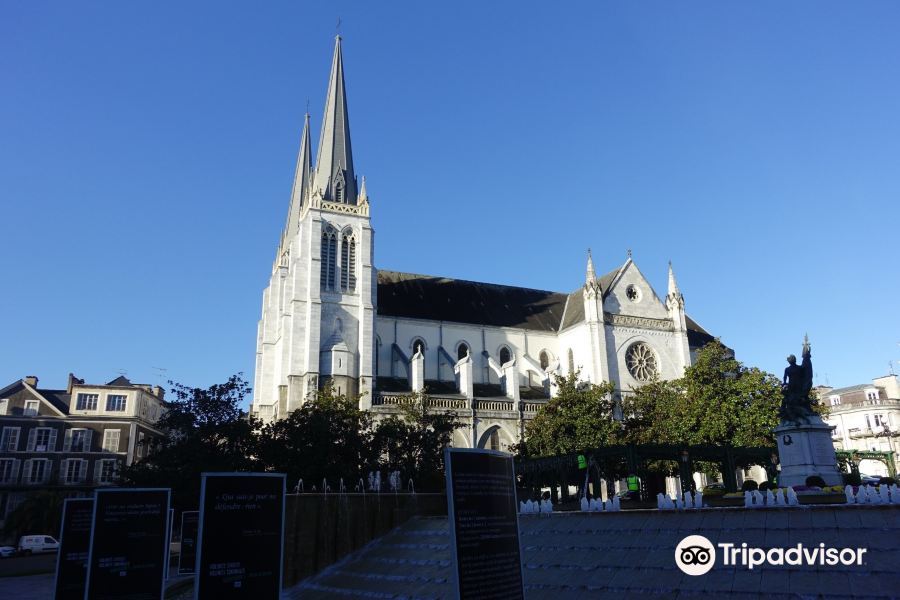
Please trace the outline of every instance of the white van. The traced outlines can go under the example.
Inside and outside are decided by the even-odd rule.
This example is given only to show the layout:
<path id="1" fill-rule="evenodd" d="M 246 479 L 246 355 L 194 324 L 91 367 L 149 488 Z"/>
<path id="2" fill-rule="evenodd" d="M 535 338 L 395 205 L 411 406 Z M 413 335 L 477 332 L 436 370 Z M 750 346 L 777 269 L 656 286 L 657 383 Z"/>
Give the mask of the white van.
<path id="1" fill-rule="evenodd" d="M 27 535 L 20 538 L 18 546 L 19 553 L 27 554 L 49 552 L 55 552 L 59 550 L 59 542 L 50 536 L 42 535 Z"/>

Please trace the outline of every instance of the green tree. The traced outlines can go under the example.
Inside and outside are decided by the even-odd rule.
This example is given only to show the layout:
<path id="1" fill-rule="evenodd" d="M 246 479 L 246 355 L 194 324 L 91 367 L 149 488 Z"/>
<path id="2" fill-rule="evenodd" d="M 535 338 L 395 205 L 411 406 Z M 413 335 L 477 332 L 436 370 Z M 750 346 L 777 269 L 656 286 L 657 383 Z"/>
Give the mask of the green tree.
<path id="1" fill-rule="evenodd" d="M 387 417 L 376 424 L 373 437 L 373 450 L 381 459 L 381 466 L 390 472 L 399 470 L 404 482 L 412 479 L 418 491 L 440 491 L 444 485 L 444 471 L 443 450 L 451 443 L 453 432 L 463 425 L 451 412 L 427 411 L 427 396 L 413 393 L 409 397 L 409 402 L 401 405 L 401 414 Z"/>
<path id="2" fill-rule="evenodd" d="M 241 408 L 251 389 L 238 373 L 223 383 L 204 388 L 193 388 L 172 382 L 171 399 L 166 402 L 166 411 L 156 424 L 167 436 L 150 447 L 148 458 L 126 468 L 123 473 L 124 482 L 130 485 L 173 488 L 173 505 L 179 510 L 194 509 L 198 505 L 201 473 L 217 471 L 252 471 L 257 465 L 255 458 L 260 423 Z"/>
<path id="3" fill-rule="evenodd" d="M 518 446 L 518 453 L 527 456 L 546 456 L 572 453 L 592 448 L 619 443 L 623 440 L 622 424 L 612 418 L 615 405 L 613 395 L 614 385 L 606 382 L 599 384 L 587 383 L 578 381 L 579 371 L 568 375 L 555 377 L 557 393 L 535 416 L 526 426 L 524 443 Z"/>
<path id="4" fill-rule="evenodd" d="M 44 534 L 58 537 L 59 535 L 64 494 L 58 492 L 43 490 L 30 495 L 10 513 L 6 517 L 3 530 L 4 535 L 14 539 L 16 544 L 20 536 L 32 534 Z"/>
<path id="5" fill-rule="evenodd" d="M 372 451 L 372 416 L 358 408 L 358 399 L 335 393 L 332 385 L 326 385 L 317 395 L 284 418 L 265 425 L 262 429 L 258 445 L 258 460 L 266 470 L 287 473 L 288 485 L 293 488 L 299 480 L 303 478 L 305 491 L 311 491 L 312 487 L 321 488 L 324 479 L 336 491 L 341 478 L 350 490 L 367 470 L 378 468 L 378 454 Z"/>
<path id="6" fill-rule="evenodd" d="M 774 444 L 772 431 L 779 423 L 778 411 L 781 401 L 780 381 L 774 376 L 754 367 L 746 367 L 732 356 L 724 346 L 716 341 L 707 345 L 698 352 L 694 364 L 687 368 L 682 379 L 670 381 L 655 381 L 636 389 L 626 400 L 624 409 L 626 437 L 629 442 L 642 443 L 702 444 L 745 446 L 765 446 Z"/>

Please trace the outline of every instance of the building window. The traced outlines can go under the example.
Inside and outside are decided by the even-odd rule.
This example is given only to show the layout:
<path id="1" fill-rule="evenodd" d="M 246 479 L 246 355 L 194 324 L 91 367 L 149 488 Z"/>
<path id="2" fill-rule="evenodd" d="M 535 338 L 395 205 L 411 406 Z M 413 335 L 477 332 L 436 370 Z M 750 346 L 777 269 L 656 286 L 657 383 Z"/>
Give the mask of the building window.
<path id="1" fill-rule="evenodd" d="M 99 394 L 78 393 L 76 403 L 76 410 L 96 410 L 99 398 Z"/>
<path id="2" fill-rule="evenodd" d="M 568 371 L 569 375 L 575 374 L 575 366 L 573 350 L 570 348 L 568 351 Z"/>
<path id="3" fill-rule="evenodd" d="M 841 404 L 841 397 L 836 395 L 837 396 L 831 396 L 830 398 L 830 402 L 832 406 L 836 406 Z"/>
<path id="4" fill-rule="evenodd" d="M 344 193 L 344 187 L 343 182 L 337 181 L 335 185 L 335 192 L 334 196 L 335 198 L 335 202 L 339 203 L 343 203 L 345 194 Z"/>
<path id="5" fill-rule="evenodd" d="M 0 484 L 14 484 L 18 478 L 18 460 L 14 459 L 0 459 Z M 0 519 L 4 516 L 0 513 Z"/>
<path id="6" fill-rule="evenodd" d="M 104 431 L 104 436 L 102 448 L 104 452 L 118 452 L 120 444 L 120 430 L 116 429 L 108 429 Z"/>
<path id="7" fill-rule="evenodd" d="M 56 446 L 57 430 L 50 428 L 34 428 L 29 433 L 29 439 L 26 450 L 30 452 L 51 452 L 56 450 Z"/>
<path id="8" fill-rule="evenodd" d="M 635 379 L 641 382 L 648 382 L 658 377 L 658 361 L 654 352 L 648 344 L 641 342 L 637 342 L 629 347 L 625 355 L 625 360 L 628 370 Z"/>
<path id="9" fill-rule="evenodd" d="M 865 416 L 866 424 L 866 428 L 870 430 L 871 430 L 871 426 L 870 417 L 867 413 Z"/>
<path id="10" fill-rule="evenodd" d="M 628 285 L 625 291 L 625 294 L 629 301 L 634 302 L 639 302 L 641 298 L 640 290 L 634 285 Z"/>
<path id="11" fill-rule="evenodd" d="M 0 399 L 0 416 L 6 415 L 7 414 L 8 404 L 8 399 Z M 0 514 L 0 517 L 2 517 L 2 514 Z"/>
<path id="12" fill-rule="evenodd" d="M 114 482 L 116 478 L 118 461 L 114 459 L 105 459 L 97 461 L 95 468 L 95 479 L 98 484 L 109 484 Z"/>
<path id="13" fill-rule="evenodd" d="M 325 230 L 322 235 L 322 239 L 320 255 L 321 261 L 320 286 L 323 291 L 333 291 L 335 279 L 337 241 L 335 233 L 331 230 Z"/>
<path id="14" fill-rule="evenodd" d="M 867 391 L 866 394 L 866 398 L 869 400 L 877 400 L 878 398 L 878 393 L 874 391 Z"/>
<path id="15" fill-rule="evenodd" d="M 542 371 L 546 371 L 549 367 L 549 356 L 546 350 L 542 350 L 539 355 L 539 363 Z"/>
<path id="16" fill-rule="evenodd" d="M 356 288 L 356 273 L 355 240 L 352 236 L 344 235 L 342 240 L 341 253 L 341 287 L 343 291 L 354 292 Z"/>
<path id="17" fill-rule="evenodd" d="M 23 415 L 26 416 L 37 416 L 39 413 L 39 401 L 25 401 Z"/>
<path id="18" fill-rule="evenodd" d="M 145 434 L 141 431 L 138 436 L 137 455 L 139 458 L 143 458 L 145 454 Z"/>
<path id="19" fill-rule="evenodd" d="M 106 396 L 106 411 L 117 412 L 124 412 L 126 408 L 126 404 L 127 396 L 125 395 L 111 394 Z"/>
<path id="20" fill-rule="evenodd" d="M 488 449 L 497 451 L 501 450 L 500 443 L 499 429 L 494 429 L 490 435 Z"/>
<path id="21" fill-rule="evenodd" d="M 43 484 L 49 479 L 50 471 L 50 459 L 31 459 L 25 461 L 25 467 L 23 477 L 23 483 L 28 484 Z"/>
<path id="22" fill-rule="evenodd" d="M 77 484 L 85 481 L 87 466 L 87 460 L 79 459 L 68 459 L 63 462 L 63 483 L 68 484 Z"/>
<path id="23" fill-rule="evenodd" d="M 80 429 L 72 429 L 66 432 L 66 438 L 63 450 L 65 452 L 89 452 L 91 445 L 92 430 L 79 428 Z"/>
<path id="24" fill-rule="evenodd" d="M 457 356 L 458 360 L 462 360 L 466 358 L 469 354 L 470 350 L 467 344 L 463 342 L 458 345 L 457 350 Z"/>
<path id="25" fill-rule="evenodd" d="M 501 366 L 506 364 L 506 363 L 510 362 L 511 358 L 511 353 L 508 347 L 505 346 L 500 349 L 499 356 L 499 361 Z"/>
<path id="26" fill-rule="evenodd" d="M 2 436 L 0 436 L 0 452 L 16 452 L 18 449 L 18 444 L 20 433 L 20 427 L 4 427 L 2 431 Z"/>

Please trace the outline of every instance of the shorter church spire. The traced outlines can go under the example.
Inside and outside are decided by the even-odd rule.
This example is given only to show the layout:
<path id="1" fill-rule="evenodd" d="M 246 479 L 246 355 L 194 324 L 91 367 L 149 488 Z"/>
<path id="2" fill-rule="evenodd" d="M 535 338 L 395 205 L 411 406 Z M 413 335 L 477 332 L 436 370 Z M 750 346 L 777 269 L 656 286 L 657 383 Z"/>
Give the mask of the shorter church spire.
<path id="1" fill-rule="evenodd" d="M 678 286 L 671 261 L 669 261 L 668 268 L 668 283 L 667 304 L 678 303 L 683 308 L 684 301 L 683 296 Z"/>
<path id="2" fill-rule="evenodd" d="M 307 201 L 307 197 L 311 183 L 311 157 L 309 127 L 310 123 L 310 114 L 306 113 L 295 172 L 287 221 L 284 235 L 287 239 L 297 230 L 300 214 L 303 204 Z"/>
<path id="3" fill-rule="evenodd" d="M 588 248 L 587 253 L 586 284 L 590 285 L 594 283 L 596 279 L 596 275 L 594 265 L 592 258 L 591 248 Z"/>

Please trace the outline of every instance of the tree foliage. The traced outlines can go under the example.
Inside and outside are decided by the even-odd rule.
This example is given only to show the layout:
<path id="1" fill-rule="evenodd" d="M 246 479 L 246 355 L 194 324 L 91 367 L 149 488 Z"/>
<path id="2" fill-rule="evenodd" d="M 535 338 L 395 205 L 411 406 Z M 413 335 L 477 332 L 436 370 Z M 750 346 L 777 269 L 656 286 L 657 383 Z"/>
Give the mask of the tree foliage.
<path id="1" fill-rule="evenodd" d="M 776 377 L 759 369 L 746 367 L 716 340 L 698 351 L 694 364 L 687 368 L 682 378 L 669 381 L 655 381 L 634 390 L 624 404 L 626 438 L 633 443 L 702 444 L 744 446 L 765 446 L 774 444 L 772 430 L 779 424 L 778 411 L 781 401 L 780 383 Z"/>
<path id="2" fill-rule="evenodd" d="M 404 474 L 417 474 L 414 483 L 420 489 L 441 489 L 443 482 L 444 465 L 443 460 L 443 450 L 451 443 L 453 432 L 463 424 L 450 412 L 433 412 L 426 409 L 426 396 L 419 394 L 412 394 L 410 403 L 402 405 L 400 414 L 391 416 L 378 422 L 373 433 L 373 453 L 382 457 L 382 465 L 389 471 L 399 471 Z"/>
<path id="3" fill-rule="evenodd" d="M 378 456 L 372 453 L 372 415 L 358 408 L 358 400 L 336 392 L 329 384 L 313 398 L 284 418 L 262 426 L 259 431 L 258 459 L 262 467 L 270 471 L 286 473 L 291 487 L 302 478 L 306 492 L 314 486 L 321 489 L 323 479 L 329 481 L 336 487 L 341 478 L 349 488 L 367 471 L 378 468 Z"/>
<path id="4" fill-rule="evenodd" d="M 201 472 L 250 471 L 258 465 L 255 456 L 259 423 L 240 408 L 251 389 L 238 373 L 225 382 L 205 388 L 195 388 L 173 383 L 172 394 L 173 398 L 167 401 L 167 409 L 156 425 L 168 435 L 148 449 L 149 457 L 133 464 L 124 470 L 123 477 L 125 483 L 151 487 L 170 487 L 173 491 L 173 502 L 177 508 L 195 507 L 199 495 Z"/>
<path id="5" fill-rule="evenodd" d="M 577 374 L 557 378 L 558 395 L 544 406 L 526 427 L 526 441 L 518 447 L 521 455 L 544 456 L 572 453 L 613 444 L 700 444 L 746 446 L 765 446 L 774 444 L 772 430 L 779 424 L 778 411 L 781 401 L 780 382 L 775 376 L 755 368 L 743 366 L 725 347 L 716 340 L 698 351 L 694 364 L 687 368 L 682 378 L 668 381 L 655 380 L 633 390 L 622 400 L 621 419 L 613 419 L 614 404 L 612 383 L 589 384 L 579 383 Z"/>
<path id="6" fill-rule="evenodd" d="M 563 376 L 555 376 L 557 393 L 526 426 L 524 443 L 518 445 L 519 453 L 530 456 L 545 456 L 570 453 L 617 443 L 623 441 L 621 424 L 613 419 L 614 401 L 613 396 L 614 386 L 610 383 L 593 384 L 579 381 L 579 371 Z"/>
<path id="7" fill-rule="evenodd" d="M 461 425 L 452 415 L 427 411 L 424 396 L 412 395 L 400 414 L 376 420 L 371 412 L 360 410 L 358 398 L 336 393 L 330 385 L 284 418 L 266 424 L 241 409 L 251 390 L 239 374 L 225 382 L 205 389 L 173 384 L 173 399 L 167 403 L 167 411 L 157 424 L 168 436 L 150 449 L 147 458 L 125 469 L 123 480 L 128 485 L 173 488 L 174 505 L 180 509 L 197 507 L 201 473 L 217 471 L 264 471 L 285 473 L 292 490 L 302 478 L 304 490 L 321 489 L 324 480 L 335 492 L 342 478 L 347 489 L 351 490 L 372 471 L 400 471 L 403 482 L 412 478 L 418 490 L 439 489 L 443 486 L 443 448 L 450 442 L 453 431 Z"/>

